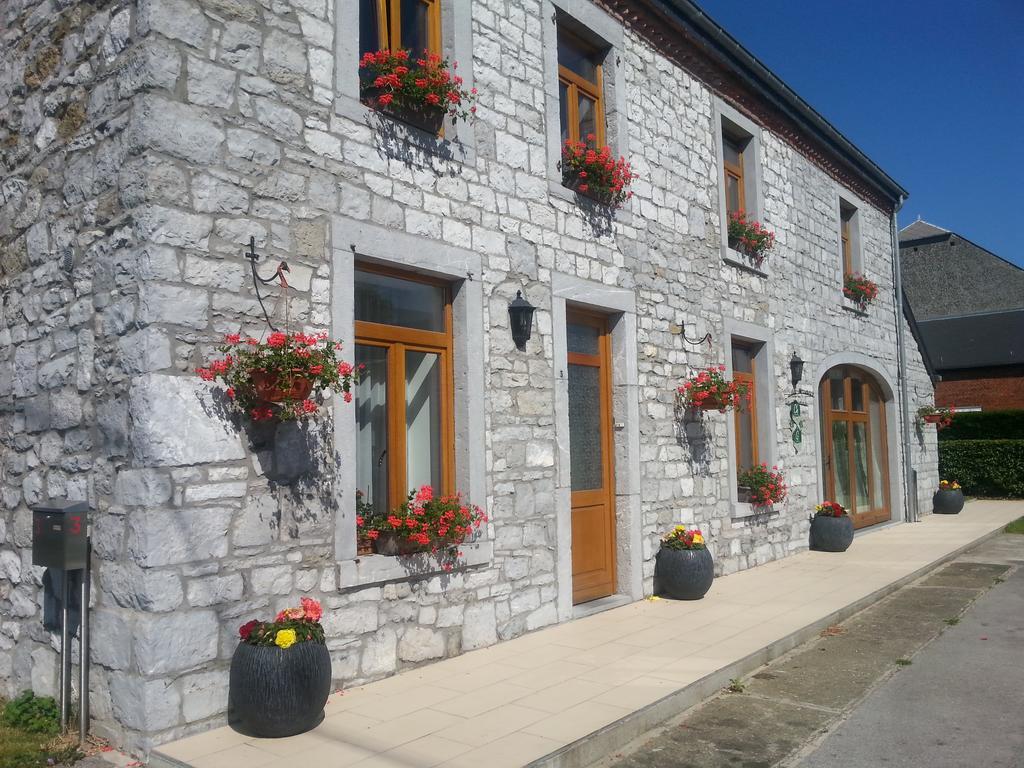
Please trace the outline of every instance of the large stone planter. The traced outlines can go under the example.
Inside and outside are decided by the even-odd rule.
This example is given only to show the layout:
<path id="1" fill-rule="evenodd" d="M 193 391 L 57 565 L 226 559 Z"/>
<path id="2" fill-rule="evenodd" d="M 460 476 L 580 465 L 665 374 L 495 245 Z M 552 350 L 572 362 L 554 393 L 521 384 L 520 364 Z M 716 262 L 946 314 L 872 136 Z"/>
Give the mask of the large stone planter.
<path id="1" fill-rule="evenodd" d="M 854 536 L 854 527 L 852 519 L 847 515 L 836 517 L 817 515 L 812 520 L 810 528 L 810 546 L 812 550 L 831 552 L 842 552 L 847 550 L 852 543 Z"/>
<path id="2" fill-rule="evenodd" d="M 655 578 L 659 592 L 671 598 L 683 600 L 696 600 L 702 598 L 707 592 L 712 584 L 714 576 L 714 565 L 712 556 L 707 549 L 680 550 L 670 549 L 662 546 L 656 557 Z"/>
<path id="3" fill-rule="evenodd" d="M 958 514 L 963 508 L 965 500 L 961 489 L 949 490 L 939 489 L 933 497 L 933 512 L 937 514 Z"/>
<path id="4" fill-rule="evenodd" d="M 236 647 L 230 669 L 228 720 L 235 729 L 247 735 L 274 738 L 296 735 L 312 729 L 324 718 L 323 710 L 331 689 L 331 660 L 326 645 L 308 641 L 283 649 L 273 646 L 257 646 L 242 642 Z"/>

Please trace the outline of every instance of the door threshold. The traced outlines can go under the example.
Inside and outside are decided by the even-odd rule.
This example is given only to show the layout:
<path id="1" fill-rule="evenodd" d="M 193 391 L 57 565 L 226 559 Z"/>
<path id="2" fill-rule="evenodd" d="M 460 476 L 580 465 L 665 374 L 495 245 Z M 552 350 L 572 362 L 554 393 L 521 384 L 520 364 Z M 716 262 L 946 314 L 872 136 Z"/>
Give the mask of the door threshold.
<path id="1" fill-rule="evenodd" d="M 573 608 L 573 619 L 578 619 L 628 604 L 634 601 L 631 596 L 624 594 L 613 594 L 608 596 L 576 605 Z"/>

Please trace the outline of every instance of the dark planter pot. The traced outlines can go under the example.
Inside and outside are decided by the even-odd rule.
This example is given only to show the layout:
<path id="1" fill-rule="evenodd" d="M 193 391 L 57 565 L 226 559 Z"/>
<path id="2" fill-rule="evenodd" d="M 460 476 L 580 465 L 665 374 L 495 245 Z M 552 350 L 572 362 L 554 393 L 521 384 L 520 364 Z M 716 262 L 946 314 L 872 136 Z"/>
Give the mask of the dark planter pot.
<path id="1" fill-rule="evenodd" d="M 847 550 L 852 543 L 854 536 L 854 527 L 852 519 L 847 515 L 836 517 L 818 515 L 813 518 L 810 527 L 810 546 L 812 550 L 831 552 L 842 552 Z"/>
<path id="2" fill-rule="evenodd" d="M 586 191 L 580 191 L 579 186 L 585 181 L 574 176 L 566 175 L 563 178 L 563 185 L 574 192 L 578 195 L 601 206 L 610 206 L 614 203 L 609 195 L 600 194 L 589 189 Z"/>
<path id="3" fill-rule="evenodd" d="M 373 540 L 373 551 L 377 554 L 388 556 L 406 555 L 423 551 L 423 547 L 410 541 L 394 532 L 381 532 L 377 539 Z"/>
<path id="4" fill-rule="evenodd" d="M 426 105 L 414 107 L 393 102 L 389 104 L 381 104 L 378 97 L 384 92 L 380 89 L 369 86 L 362 89 L 362 102 L 378 110 L 392 118 L 436 136 L 442 129 L 447 112 L 446 108 Z"/>
<path id="5" fill-rule="evenodd" d="M 660 593 L 675 599 L 686 600 L 694 600 L 701 599 L 711 587 L 714 577 L 714 566 L 713 559 L 708 549 L 676 550 L 662 546 L 656 557 L 655 579 Z"/>
<path id="6" fill-rule="evenodd" d="M 963 508 L 965 500 L 961 489 L 950 490 L 943 490 L 939 489 L 933 497 L 933 512 L 937 514 L 958 514 Z"/>
<path id="7" fill-rule="evenodd" d="M 308 398 L 312 391 L 313 385 L 311 380 L 302 376 L 294 375 L 286 382 L 282 381 L 279 373 L 275 371 L 254 370 L 249 373 L 255 394 L 263 401 L 269 403 L 279 403 L 287 401 L 304 400 Z"/>
<path id="8" fill-rule="evenodd" d="M 324 717 L 323 710 L 331 690 L 331 660 L 326 646 L 313 642 L 300 642 L 284 650 L 275 646 L 256 646 L 240 642 L 233 655 L 230 671 L 228 720 L 232 727 L 245 734 L 265 738 L 279 738 L 303 733 L 317 726 Z"/>

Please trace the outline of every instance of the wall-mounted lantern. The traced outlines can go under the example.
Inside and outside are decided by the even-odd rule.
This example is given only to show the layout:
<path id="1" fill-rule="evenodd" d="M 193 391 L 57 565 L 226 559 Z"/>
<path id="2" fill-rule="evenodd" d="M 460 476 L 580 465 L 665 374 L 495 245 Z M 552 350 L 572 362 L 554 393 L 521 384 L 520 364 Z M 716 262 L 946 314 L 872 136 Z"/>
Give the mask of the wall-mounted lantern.
<path id="1" fill-rule="evenodd" d="M 534 312 L 536 308 L 523 298 L 521 291 L 517 291 L 516 297 L 509 305 L 510 326 L 512 338 L 517 348 L 521 351 L 525 350 L 526 343 L 531 338 Z"/>
<path id="2" fill-rule="evenodd" d="M 794 391 L 802 378 L 803 374 L 804 362 L 794 350 L 794 352 L 790 361 L 791 375 Z"/>

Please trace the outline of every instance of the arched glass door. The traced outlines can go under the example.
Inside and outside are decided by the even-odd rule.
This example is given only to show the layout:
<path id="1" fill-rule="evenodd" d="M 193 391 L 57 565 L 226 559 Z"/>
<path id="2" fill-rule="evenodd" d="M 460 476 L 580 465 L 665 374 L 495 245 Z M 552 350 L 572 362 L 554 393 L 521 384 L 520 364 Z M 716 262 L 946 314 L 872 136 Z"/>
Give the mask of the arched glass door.
<path id="1" fill-rule="evenodd" d="M 868 526 L 890 519 L 889 485 L 885 405 L 880 388 L 871 376 L 862 370 L 851 366 L 841 366 L 831 369 L 823 378 L 820 388 L 821 419 L 825 485 L 828 498 L 848 508 L 856 528 Z"/>

